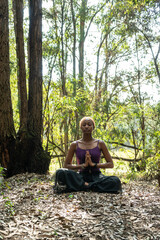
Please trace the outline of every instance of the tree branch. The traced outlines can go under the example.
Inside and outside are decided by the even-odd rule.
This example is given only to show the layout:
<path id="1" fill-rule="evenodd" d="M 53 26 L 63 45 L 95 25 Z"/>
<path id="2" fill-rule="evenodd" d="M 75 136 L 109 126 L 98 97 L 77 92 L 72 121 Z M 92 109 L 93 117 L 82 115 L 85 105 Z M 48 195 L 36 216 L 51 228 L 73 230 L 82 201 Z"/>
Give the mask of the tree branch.
<path id="1" fill-rule="evenodd" d="M 106 4 L 103 4 L 100 9 L 98 9 L 92 17 L 88 26 L 86 32 L 84 39 L 85 40 L 88 34 L 89 30 L 94 18 L 95 18 L 95 17 L 99 12 L 105 5 Z"/>

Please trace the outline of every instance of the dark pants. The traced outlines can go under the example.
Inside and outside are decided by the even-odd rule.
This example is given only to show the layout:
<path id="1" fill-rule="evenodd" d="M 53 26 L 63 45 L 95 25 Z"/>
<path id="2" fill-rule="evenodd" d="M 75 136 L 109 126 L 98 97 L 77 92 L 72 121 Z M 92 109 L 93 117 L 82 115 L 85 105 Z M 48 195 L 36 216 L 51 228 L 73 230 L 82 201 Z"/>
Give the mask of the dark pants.
<path id="1" fill-rule="evenodd" d="M 55 192 L 59 193 L 64 192 L 86 191 L 102 192 L 107 193 L 119 193 L 122 191 L 121 187 L 121 183 L 119 178 L 115 176 L 104 176 L 101 172 L 95 173 L 78 173 L 72 170 L 64 169 L 58 169 L 56 172 L 55 184 L 54 188 Z M 86 181 L 89 185 L 87 187 L 85 184 Z"/>

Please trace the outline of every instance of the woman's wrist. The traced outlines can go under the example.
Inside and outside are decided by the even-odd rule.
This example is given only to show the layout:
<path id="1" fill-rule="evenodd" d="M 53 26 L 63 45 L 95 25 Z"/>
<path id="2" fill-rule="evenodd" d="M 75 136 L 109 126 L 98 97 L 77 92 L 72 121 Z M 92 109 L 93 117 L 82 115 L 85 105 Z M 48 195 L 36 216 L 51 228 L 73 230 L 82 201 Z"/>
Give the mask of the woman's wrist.
<path id="1" fill-rule="evenodd" d="M 84 163 L 80 165 L 79 165 L 81 169 L 85 169 L 86 167 L 85 163 Z M 98 164 L 99 163 L 92 163 L 94 164 L 89 166 L 95 168 L 96 168 Z"/>
<path id="2" fill-rule="evenodd" d="M 82 164 L 81 165 L 81 169 L 85 169 L 86 167 L 84 163 Z"/>
<path id="3" fill-rule="evenodd" d="M 73 170 L 85 169 L 86 167 L 84 163 L 83 164 L 79 164 L 75 165 L 69 164 L 63 167 L 65 168 Z"/>
<path id="4" fill-rule="evenodd" d="M 94 166 L 92 167 L 96 168 L 97 167 L 97 163 L 94 163 Z"/>

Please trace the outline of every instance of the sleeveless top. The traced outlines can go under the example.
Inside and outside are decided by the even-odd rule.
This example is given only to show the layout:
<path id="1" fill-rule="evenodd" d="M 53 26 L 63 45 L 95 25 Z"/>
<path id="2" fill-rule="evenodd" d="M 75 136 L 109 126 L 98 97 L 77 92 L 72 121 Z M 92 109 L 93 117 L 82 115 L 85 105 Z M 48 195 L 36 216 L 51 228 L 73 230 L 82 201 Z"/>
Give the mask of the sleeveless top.
<path id="1" fill-rule="evenodd" d="M 76 159 L 78 164 L 82 164 L 85 163 L 85 159 L 86 151 L 90 151 L 89 152 L 91 156 L 91 159 L 93 163 L 99 163 L 101 154 L 101 151 L 98 146 L 99 145 L 99 141 L 98 139 L 97 146 L 91 149 L 81 149 L 78 145 L 78 141 L 75 143 L 77 143 L 77 147 L 75 151 L 76 155 Z M 93 173 L 101 172 L 100 171 L 98 167 L 91 167 L 89 166 L 84 169 L 81 169 L 80 172 Z"/>

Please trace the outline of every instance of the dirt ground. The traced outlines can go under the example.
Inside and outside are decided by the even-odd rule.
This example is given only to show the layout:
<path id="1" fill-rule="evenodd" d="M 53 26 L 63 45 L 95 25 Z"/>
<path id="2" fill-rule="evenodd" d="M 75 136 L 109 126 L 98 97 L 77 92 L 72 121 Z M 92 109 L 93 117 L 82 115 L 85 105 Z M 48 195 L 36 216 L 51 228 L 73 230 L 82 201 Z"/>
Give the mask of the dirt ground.
<path id="1" fill-rule="evenodd" d="M 152 239 L 156 240 L 160 240 L 160 190 L 157 185 L 156 181 L 149 182 L 143 181 L 134 181 L 127 184 L 123 184 L 123 193 L 118 195 L 114 194 L 86 192 L 68 193 L 58 195 L 54 194 L 52 188 L 53 182 L 50 175 L 22 174 L 6 180 L 0 194 L 0 239 L 9 240 L 30 240 L 66 239 L 115 240 L 148 240 Z"/>

